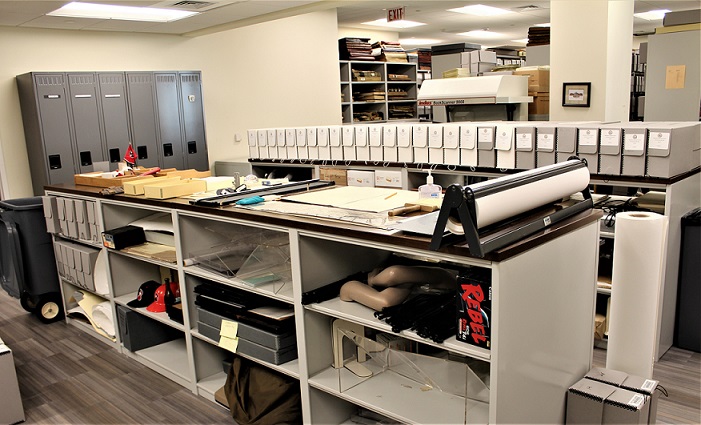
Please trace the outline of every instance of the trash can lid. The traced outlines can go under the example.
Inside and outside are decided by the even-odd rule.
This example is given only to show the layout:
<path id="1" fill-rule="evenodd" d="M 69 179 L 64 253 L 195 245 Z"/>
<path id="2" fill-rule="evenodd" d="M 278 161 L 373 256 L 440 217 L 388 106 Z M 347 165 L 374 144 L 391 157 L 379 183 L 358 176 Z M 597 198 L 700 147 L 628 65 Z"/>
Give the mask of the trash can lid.
<path id="1" fill-rule="evenodd" d="M 27 210 L 43 208 L 42 197 L 38 196 L 36 197 L 20 198 L 5 200 L 0 201 L 0 208 L 8 210 Z"/>
<path id="2" fill-rule="evenodd" d="M 683 221 L 687 222 L 687 224 L 691 223 L 696 224 L 701 224 L 701 208 L 696 208 L 686 213 L 682 218 Z"/>

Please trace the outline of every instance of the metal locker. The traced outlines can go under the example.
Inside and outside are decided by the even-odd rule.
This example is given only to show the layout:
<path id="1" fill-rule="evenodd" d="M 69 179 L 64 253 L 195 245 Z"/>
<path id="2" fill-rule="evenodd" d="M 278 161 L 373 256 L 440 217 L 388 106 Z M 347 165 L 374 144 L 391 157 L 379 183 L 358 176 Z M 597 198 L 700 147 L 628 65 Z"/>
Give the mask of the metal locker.
<path id="1" fill-rule="evenodd" d="M 65 74 L 25 74 L 17 77 L 18 87 L 22 106 L 25 131 L 34 189 L 34 193 L 43 193 L 43 186 L 47 184 L 54 184 L 72 182 L 75 173 L 73 153 L 69 123 L 69 104 L 65 84 Z"/>
<path id="2" fill-rule="evenodd" d="M 161 145 L 159 154 L 162 168 L 172 168 L 183 169 L 185 164 L 183 156 L 181 123 L 180 118 L 180 104 L 178 92 L 178 86 L 177 73 L 154 73 L 156 93 L 158 125 Z"/>
<path id="3" fill-rule="evenodd" d="M 106 156 L 111 163 L 123 161 L 124 154 L 130 142 L 129 127 L 129 118 L 127 110 L 126 89 L 125 78 L 124 73 L 98 73 L 97 78 L 99 86 L 99 96 L 102 115 L 102 125 Z M 110 169 L 116 168 L 111 165 Z"/>
<path id="4" fill-rule="evenodd" d="M 67 74 L 73 125 L 77 155 L 76 164 L 80 173 L 93 171 L 93 163 L 106 160 L 103 146 L 98 109 L 96 76 L 92 73 Z"/>
<path id="5" fill-rule="evenodd" d="M 131 140 L 137 156 L 138 164 L 145 167 L 151 167 L 162 166 L 159 162 L 159 149 L 155 99 L 154 77 L 152 72 L 126 72 L 129 116 L 131 123 Z"/>
<path id="6" fill-rule="evenodd" d="M 201 82 L 201 74 L 198 72 L 180 72 L 180 82 L 184 136 L 184 143 L 183 148 L 185 159 L 186 168 L 193 168 L 202 171 L 209 170 L 209 164 L 205 137 Z"/>

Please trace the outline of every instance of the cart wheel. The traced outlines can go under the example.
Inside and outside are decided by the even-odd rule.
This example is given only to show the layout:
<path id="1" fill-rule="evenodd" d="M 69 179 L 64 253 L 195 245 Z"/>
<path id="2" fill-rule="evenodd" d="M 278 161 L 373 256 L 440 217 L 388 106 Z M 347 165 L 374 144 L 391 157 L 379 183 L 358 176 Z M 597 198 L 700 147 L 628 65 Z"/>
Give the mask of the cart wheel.
<path id="1" fill-rule="evenodd" d="M 34 311 L 40 320 L 44 323 L 51 323 L 63 319 L 64 315 L 61 297 L 59 293 L 51 293 L 40 296 L 39 300 Z"/>
<path id="2" fill-rule="evenodd" d="M 20 297 L 20 303 L 22 307 L 22 308 L 31 313 L 35 311 L 36 306 L 33 304 L 30 296 L 28 292 L 23 292 Z"/>

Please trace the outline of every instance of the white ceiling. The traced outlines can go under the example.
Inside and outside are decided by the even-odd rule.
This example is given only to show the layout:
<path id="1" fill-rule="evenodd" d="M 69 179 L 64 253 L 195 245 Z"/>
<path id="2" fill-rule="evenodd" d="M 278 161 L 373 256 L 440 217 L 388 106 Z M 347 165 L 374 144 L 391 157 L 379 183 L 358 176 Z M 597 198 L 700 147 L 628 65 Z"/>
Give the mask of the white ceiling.
<path id="1" fill-rule="evenodd" d="M 361 0 L 342 1 L 316 0 L 185 0 L 186 6 L 172 6 L 182 0 L 125 1 L 91 0 L 97 3 L 184 8 L 188 10 L 200 10 L 201 14 L 185 19 L 169 23 L 155 23 L 109 20 L 68 18 L 44 16 L 49 12 L 58 8 L 69 1 L 0 0 L 0 25 L 17 27 L 104 31 L 115 31 L 172 34 L 194 36 L 323 9 L 337 8 L 339 27 L 373 30 L 383 30 L 378 27 L 369 27 L 361 23 L 386 17 L 386 8 L 406 7 L 406 19 L 422 22 L 428 25 L 408 29 L 388 30 L 399 33 L 400 39 L 417 38 L 427 38 L 439 40 L 438 44 L 468 42 L 490 47 L 507 45 L 525 46 L 511 41 L 527 38 L 528 28 L 536 24 L 549 22 L 550 1 L 531 0 L 515 1 L 498 0 L 478 1 L 404 0 L 400 3 L 391 1 Z M 699 8 L 699 1 L 635 0 L 635 13 L 658 9 L 683 10 Z M 447 9 L 480 3 L 505 8 L 516 13 L 494 17 L 476 17 L 447 11 Z M 497 39 L 471 39 L 456 33 L 486 28 L 503 35 Z M 662 25 L 661 21 L 648 21 L 634 17 L 634 33 L 647 33 Z"/>

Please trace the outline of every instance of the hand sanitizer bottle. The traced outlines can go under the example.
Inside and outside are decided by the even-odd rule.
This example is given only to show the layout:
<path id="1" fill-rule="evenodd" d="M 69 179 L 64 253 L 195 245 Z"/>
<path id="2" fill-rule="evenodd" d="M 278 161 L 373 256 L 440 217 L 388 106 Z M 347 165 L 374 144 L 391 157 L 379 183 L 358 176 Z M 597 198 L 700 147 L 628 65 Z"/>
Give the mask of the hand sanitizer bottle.
<path id="1" fill-rule="evenodd" d="M 432 177 L 431 173 L 429 169 L 425 185 L 421 185 L 418 189 L 419 195 L 419 199 L 439 199 L 441 195 L 442 191 L 442 187 L 440 185 L 434 184 L 433 175 Z"/>

